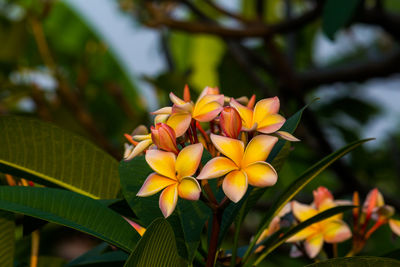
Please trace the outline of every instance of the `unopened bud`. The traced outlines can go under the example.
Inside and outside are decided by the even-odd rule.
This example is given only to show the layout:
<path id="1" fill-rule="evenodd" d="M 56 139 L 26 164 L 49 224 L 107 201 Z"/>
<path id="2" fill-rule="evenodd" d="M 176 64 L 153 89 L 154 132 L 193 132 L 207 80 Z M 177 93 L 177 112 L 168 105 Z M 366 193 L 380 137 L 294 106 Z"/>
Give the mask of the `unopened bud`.
<path id="1" fill-rule="evenodd" d="M 223 107 L 225 108 L 221 111 L 220 118 L 220 125 L 223 132 L 225 136 L 232 138 L 237 139 L 239 135 L 242 128 L 242 121 L 240 116 L 236 109 L 231 107 Z"/>
<path id="2" fill-rule="evenodd" d="M 151 126 L 151 134 L 153 142 L 158 148 L 163 150 L 177 154 L 179 153 L 176 142 L 176 137 L 175 132 L 171 127 L 164 123 L 158 123 L 154 126 L 156 127 Z"/>

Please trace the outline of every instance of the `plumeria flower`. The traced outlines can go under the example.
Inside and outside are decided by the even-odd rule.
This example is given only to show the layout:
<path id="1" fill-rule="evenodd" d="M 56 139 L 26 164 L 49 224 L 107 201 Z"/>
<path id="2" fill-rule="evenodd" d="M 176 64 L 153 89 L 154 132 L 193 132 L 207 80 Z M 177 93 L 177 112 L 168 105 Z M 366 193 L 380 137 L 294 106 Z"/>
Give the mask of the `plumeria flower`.
<path id="1" fill-rule="evenodd" d="M 385 204 L 383 196 L 380 191 L 376 188 L 375 188 L 369 192 L 363 205 L 362 212 L 361 224 L 365 224 L 365 227 L 368 223 L 369 219 L 372 219 L 376 221 L 376 223 L 365 235 L 366 239 L 368 239 L 372 233 L 376 230 L 382 225 L 388 223 L 391 229 L 396 235 L 400 236 L 400 220 L 394 219 L 391 217 L 394 215 L 395 211 L 393 207 Z"/>
<path id="2" fill-rule="evenodd" d="M 217 157 L 212 159 L 205 165 L 197 178 L 200 179 L 208 179 L 220 177 L 226 175 L 223 180 L 222 187 L 225 194 L 228 198 L 234 202 L 238 202 L 242 198 L 246 191 L 249 184 L 256 187 L 262 187 L 271 186 L 275 184 L 277 180 L 277 174 L 274 168 L 270 164 L 265 161 L 274 146 L 279 139 L 275 137 L 266 135 L 258 135 L 251 140 L 245 150 L 243 141 L 222 136 L 211 134 L 211 138 L 212 142 L 219 152 L 227 157 Z"/>
<path id="3" fill-rule="evenodd" d="M 175 132 L 171 127 L 164 123 L 157 123 L 156 125 L 151 127 L 151 137 L 153 142 L 156 146 L 158 148 L 165 151 L 170 152 L 177 154 L 179 153 L 179 150 L 177 146 Z"/>
<path id="4" fill-rule="evenodd" d="M 150 147 L 153 143 L 152 138 L 150 133 L 149 135 L 147 128 L 142 125 L 138 127 L 133 131 L 132 135 L 126 134 L 124 134 L 125 138 L 130 142 L 130 145 L 126 145 L 125 148 L 124 156 L 124 160 L 128 161 L 132 159 L 140 154 Z"/>
<path id="5" fill-rule="evenodd" d="M 167 120 L 166 123 L 174 129 L 177 137 L 182 136 L 188 129 L 191 123 L 192 119 L 201 122 L 208 122 L 216 118 L 221 111 L 224 104 L 224 96 L 221 94 L 215 94 L 215 90 L 211 90 L 209 94 L 210 88 L 206 87 L 201 94 L 195 104 L 190 101 L 187 102 L 181 99 L 171 92 L 169 96 L 172 102 L 174 103 L 172 107 L 165 107 L 153 112 L 153 114 L 160 115 L 164 114 L 170 115 Z"/>
<path id="6" fill-rule="evenodd" d="M 158 150 L 148 150 L 146 153 L 145 159 L 154 172 L 150 174 L 137 194 L 137 196 L 144 197 L 153 195 L 162 190 L 159 200 L 159 206 L 165 218 L 172 214 L 177 204 L 178 196 L 188 200 L 198 200 L 201 192 L 200 184 L 192 176 L 196 171 L 199 165 L 202 156 L 203 148 L 202 144 L 198 143 L 198 144 L 189 145 L 182 149 L 177 156 L 171 152 L 166 152 Z"/>
<path id="7" fill-rule="evenodd" d="M 275 133 L 280 137 L 287 140 L 292 141 L 300 141 L 298 139 L 289 133 L 284 131 L 278 131 L 283 125 L 285 123 L 286 119 L 278 113 L 280 108 L 280 102 L 278 97 L 267 98 L 261 100 L 256 103 L 254 109 L 252 107 L 255 101 L 255 97 L 254 94 L 247 106 L 244 106 L 238 102 L 234 99 L 231 99 L 230 104 L 233 107 L 238 111 L 242 119 L 243 129 L 245 131 L 257 131 L 266 134 L 270 134 Z"/>
<path id="8" fill-rule="evenodd" d="M 313 224 L 299 232 L 290 238 L 289 238 L 287 242 L 296 242 L 304 240 L 305 250 L 307 254 L 311 259 L 318 255 L 322 248 L 324 241 L 328 243 L 337 243 L 342 242 L 350 238 L 352 234 L 350 229 L 342 219 L 342 214 L 339 214 Z M 334 200 L 332 195 L 325 187 L 320 187 L 318 190 L 314 191 L 314 202 L 310 205 L 302 204 L 296 201 L 292 201 L 292 211 L 296 219 L 302 222 L 320 213 L 337 205 Z"/>

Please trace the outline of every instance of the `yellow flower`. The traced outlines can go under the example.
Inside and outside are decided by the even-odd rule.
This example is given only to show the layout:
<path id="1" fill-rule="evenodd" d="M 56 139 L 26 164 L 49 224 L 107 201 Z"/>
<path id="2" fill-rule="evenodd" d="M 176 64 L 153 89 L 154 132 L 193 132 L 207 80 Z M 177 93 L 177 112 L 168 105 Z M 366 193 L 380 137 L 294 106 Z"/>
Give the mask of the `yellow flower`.
<path id="1" fill-rule="evenodd" d="M 203 148 L 202 144 L 194 144 L 183 148 L 177 156 L 171 152 L 166 152 L 158 150 L 148 150 L 146 153 L 146 160 L 150 167 L 155 171 L 148 176 L 143 185 L 137 194 L 137 196 L 145 197 L 153 195 L 162 190 L 159 200 L 159 205 L 164 217 L 168 217 L 174 210 L 177 204 L 178 196 L 185 199 L 192 200 L 198 200 L 202 189 L 195 178 L 191 177 L 196 171 L 199 165 L 202 156 Z"/>
<path id="2" fill-rule="evenodd" d="M 206 164 L 197 178 L 200 179 L 208 179 L 220 177 L 226 175 L 223 180 L 222 188 L 226 196 L 234 202 L 238 202 L 242 198 L 246 191 L 249 184 L 253 186 L 260 187 L 273 186 L 277 180 L 277 174 L 275 170 L 270 164 L 265 162 L 274 145 L 279 139 L 275 137 L 266 135 L 258 135 L 251 140 L 245 149 L 242 141 L 226 137 L 211 134 L 211 139 L 214 146 L 227 157 L 215 157 Z"/>
<path id="3" fill-rule="evenodd" d="M 165 123 L 174 129 L 177 137 L 181 136 L 186 132 L 189 127 L 192 120 L 193 119 L 200 122 L 208 122 L 216 118 L 221 111 L 224 103 L 224 96 L 221 94 L 213 94 L 216 92 L 213 90 L 209 90 L 208 86 L 201 94 L 195 104 L 191 101 L 187 102 L 181 99 L 171 92 L 170 95 L 170 100 L 175 104 L 171 107 L 165 107 L 153 112 L 153 114 L 160 115 L 170 115 Z"/>
<path id="4" fill-rule="evenodd" d="M 311 259 L 317 256 L 321 249 L 324 241 L 328 243 L 337 243 L 342 242 L 350 238 L 352 234 L 350 229 L 342 219 L 342 214 L 338 214 L 317 223 L 311 225 L 290 238 L 287 242 L 296 242 L 305 240 L 305 249 L 307 254 Z M 314 203 L 311 205 L 302 204 L 296 201 L 292 201 L 292 211 L 296 219 L 302 222 L 320 213 L 337 205 L 329 191 L 325 187 L 320 187 L 318 190 L 314 191 Z"/>
<path id="5" fill-rule="evenodd" d="M 171 127 L 164 123 L 157 123 L 156 125 L 151 127 L 151 136 L 153 143 L 158 147 L 156 148 L 161 149 L 168 152 L 172 152 L 178 155 L 179 151 L 179 150 L 176 143 L 176 138 L 174 130 Z"/>
<path id="6" fill-rule="evenodd" d="M 278 114 L 280 106 L 280 102 L 278 97 L 269 98 L 258 101 L 253 109 L 242 105 L 235 100 L 231 98 L 230 105 L 238 111 L 242 119 L 243 126 L 243 130 L 247 131 L 251 131 L 256 130 L 262 133 L 267 134 L 273 133 L 279 130 L 285 122 L 285 118 Z"/>

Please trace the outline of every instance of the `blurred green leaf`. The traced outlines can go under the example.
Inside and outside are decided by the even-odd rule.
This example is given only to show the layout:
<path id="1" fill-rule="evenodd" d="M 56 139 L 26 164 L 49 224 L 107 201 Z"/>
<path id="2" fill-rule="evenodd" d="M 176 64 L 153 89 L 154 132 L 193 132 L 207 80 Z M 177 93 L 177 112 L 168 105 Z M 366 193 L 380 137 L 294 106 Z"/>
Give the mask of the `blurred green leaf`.
<path id="1" fill-rule="evenodd" d="M 14 260 L 15 240 L 15 228 L 14 215 L 8 212 L 0 211 L 0 262 L 2 267 L 10 267 L 14 266 Z"/>
<path id="2" fill-rule="evenodd" d="M 129 252 L 133 250 L 135 244 L 139 239 L 139 235 L 121 216 L 105 206 L 98 201 L 76 193 L 60 189 L 29 187 L 20 187 L 0 186 L 0 209 L 21 214 L 27 215 L 63 225 L 92 235 Z"/>
<path id="3" fill-rule="evenodd" d="M 361 0 L 327 0 L 324 6 L 322 18 L 322 29 L 324 33 L 329 39 L 333 40 L 336 32 L 347 24 L 351 19 L 357 7 Z"/>
<path id="4" fill-rule="evenodd" d="M 159 266 L 172 267 L 187 266 L 178 254 L 175 242 L 170 242 L 175 239 L 173 230 L 169 224 L 165 219 L 159 218 L 154 221 L 149 227 L 140 241 L 124 266 L 127 267 L 138 267 Z"/>
<path id="5" fill-rule="evenodd" d="M 33 119 L 13 116 L 0 117 L 0 170 L 6 173 L 14 174 L 18 176 L 37 181 L 50 183 L 93 198 L 115 198 L 120 188 L 118 176 L 118 162 L 109 155 L 89 142 L 80 137 L 68 132 L 53 125 Z"/>
<path id="6" fill-rule="evenodd" d="M 63 259 L 58 257 L 46 256 L 39 256 L 37 266 L 40 267 L 63 267 L 66 261 Z"/>
<path id="7" fill-rule="evenodd" d="M 309 267 L 331 267 L 342 266 L 351 267 L 368 266 L 391 267 L 396 267 L 400 266 L 400 261 L 394 260 L 394 259 L 378 257 L 364 256 L 356 256 L 358 257 L 337 258 L 331 259 L 324 261 L 308 265 L 306 266 Z"/>

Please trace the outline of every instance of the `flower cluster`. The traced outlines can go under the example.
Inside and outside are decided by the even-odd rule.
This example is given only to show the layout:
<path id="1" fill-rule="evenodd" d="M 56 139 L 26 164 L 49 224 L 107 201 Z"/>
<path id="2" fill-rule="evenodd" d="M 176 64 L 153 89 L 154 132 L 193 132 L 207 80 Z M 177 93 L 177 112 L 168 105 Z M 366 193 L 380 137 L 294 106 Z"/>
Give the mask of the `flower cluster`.
<path id="1" fill-rule="evenodd" d="M 151 196 L 161 191 L 159 205 L 164 216 L 168 217 L 174 210 L 179 197 L 189 200 L 198 200 L 202 194 L 207 201 L 212 202 L 214 198 L 207 180 L 216 178 L 227 198 L 234 202 L 238 202 L 244 195 L 249 185 L 256 187 L 263 187 L 272 186 L 276 183 L 278 176 L 272 165 L 266 162 L 267 158 L 279 137 L 291 141 L 299 141 L 294 136 L 287 132 L 279 131 L 285 122 L 285 118 L 278 114 L 280 106 L 279 98 L 275 97 L 260 100 L 256 103 L 254 94 L 250 99 L 243 97 L 236 99 L 221 94 L 218 88 L 207 87 L 202 92 L 195 103 L 191 99 L 189 88 L 185 85 L 183 99 L 170 92 L 170 96 L 173 105 L 153 112 L 155 125 L 150 127 L 150 132 L 143 126 L 136 129 L 132 135 L 125 135 L 130 144 L 126 146 L 124 158 L 129 160 L 144 152 L 148 164 L 154 172 L 150 174 L 137 194 L 141 197 Z M 202 166 L 201 162 L 204 150 L 208 151 L 212 158 Z"/>
<path id="2" fill-rule="evenodd" d="M 284 227 L 286 227 L 292 224 L 300 223 L 326 210 L 339 205 L 353 205 L 358 207 L 353 209 L 353 221 L 350 225 L 343 221 L 343 214 L 338 214 L 311 225 L 302 230 L 287 240 L 287 242 L 296 244 L 292 247 L 291 256 L 295 257 L 305 254 L 310 258 L 314 258 L 321 252 L 324 242 L 332 244 L 340 243 L 350 239 L 352 240 L 352 247 L 346 256 L 352 256 L 358 254 L 364 247 L 367 241 L 375 231 L 383 225 L 388 224 L 394 233 L 400 236 L 400 220 L 393 219 L 394 212 L 394 208 L 385 204 L 382 194 L 376 188 L 370 191 L 361 207 L 358 192 L 354 193 L 352 201 L 340 200 L 334 200 L 333 194 L 326 188 L 321 186 L 313 191 L 314 201 L 309 205 L 304 204 L 294 201 L 288 203 L 272 221 L 267 229 L 265 229 L 257 241 L 259 247 L 257 252 L 263 249 L 262 242 Z M 287 216 L 290 212 L 293 216 Z"/>

